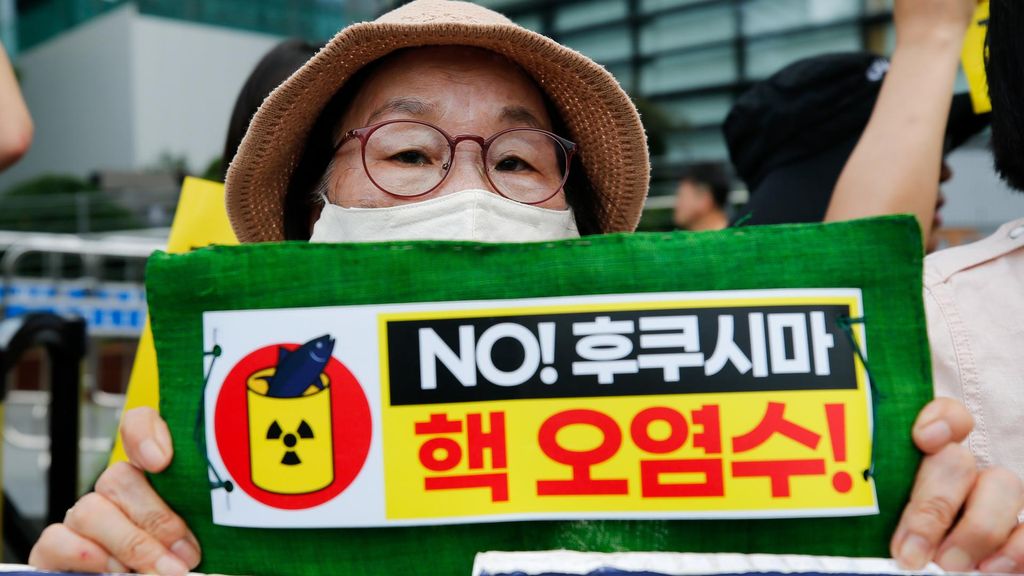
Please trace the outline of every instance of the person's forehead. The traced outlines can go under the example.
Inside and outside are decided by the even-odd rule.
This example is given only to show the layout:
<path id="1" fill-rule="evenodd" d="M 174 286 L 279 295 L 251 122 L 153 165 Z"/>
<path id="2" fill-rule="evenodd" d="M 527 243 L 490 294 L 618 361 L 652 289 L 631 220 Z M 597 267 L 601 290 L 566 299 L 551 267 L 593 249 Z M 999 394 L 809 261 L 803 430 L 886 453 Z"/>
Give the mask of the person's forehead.
<path id="1" fill-rule="evenodd" d="M 707 183 L 691 178 L 684 178 L 679 182 L 678 189 L 679 193 L 685 191 L 690 194 L 711 193 L 711 188 Z"/>
<path id="2" fill-rule="evenodd" d="M 494 118 L 547 128 L 550 122 L 542 93 L 522 69 L 505 57 L 485 50 L 460 47 L 429 47 L 405 52 L 386 58 L 369 76 L 357 94 L 355 102 L 363 121 L 371 123 L 390 112 L 415 116 L 460 116 L 470 112 L 487 113 Z"/>

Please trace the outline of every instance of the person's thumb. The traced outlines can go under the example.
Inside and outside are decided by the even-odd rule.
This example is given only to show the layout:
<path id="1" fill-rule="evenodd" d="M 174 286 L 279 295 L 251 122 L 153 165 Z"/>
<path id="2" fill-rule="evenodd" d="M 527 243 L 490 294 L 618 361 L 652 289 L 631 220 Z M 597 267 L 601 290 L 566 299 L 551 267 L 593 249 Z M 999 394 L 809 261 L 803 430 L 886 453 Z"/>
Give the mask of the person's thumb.
<path id="1" fill-rule="evenodd" d="M 165 422 L 154 409 L 147 407 L 140 407 L 125 412 L 122 419 L 120 430 L 123 444 L 129 460 L 134 466 L 149 472 L 159 472 L 165 469 L 170 463 L 173 456 L 173 449 L 170 432 Z"/>

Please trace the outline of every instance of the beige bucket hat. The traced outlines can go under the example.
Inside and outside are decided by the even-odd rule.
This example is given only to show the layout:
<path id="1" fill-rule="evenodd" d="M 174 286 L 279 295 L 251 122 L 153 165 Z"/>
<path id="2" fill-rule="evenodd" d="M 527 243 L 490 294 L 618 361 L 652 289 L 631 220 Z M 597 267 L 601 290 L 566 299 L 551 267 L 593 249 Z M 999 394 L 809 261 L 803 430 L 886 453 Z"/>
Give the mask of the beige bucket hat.
<path id="1" fill-rule="evenodd" d="M 520 27 L 502 15 L 473 3 L 442 0 L 416 0 L 386 14 L 375 21 L 351 25 L 342 30 L 318 53 L 271 94 L 256 113 L 229 169 L 226 180 L 226 204 L 231 224 L 240 242 L 284 241 L 284 203 L 291 179 L 314 123 L 337 91 L 362 67 L 399 49 L 420 46 L 459 45 L 478 47 L 501 54 L 520 65 L 549 97 L 570 134 L 565 135 L 578 144 L 581 163 L 597 195 L 598 219 L 603 233 L 635 230 L 648 189 L 650 168 L 644 130 L 635 106 L 613 77 L 605 69 L 588 58 L 544 36 Z"/>

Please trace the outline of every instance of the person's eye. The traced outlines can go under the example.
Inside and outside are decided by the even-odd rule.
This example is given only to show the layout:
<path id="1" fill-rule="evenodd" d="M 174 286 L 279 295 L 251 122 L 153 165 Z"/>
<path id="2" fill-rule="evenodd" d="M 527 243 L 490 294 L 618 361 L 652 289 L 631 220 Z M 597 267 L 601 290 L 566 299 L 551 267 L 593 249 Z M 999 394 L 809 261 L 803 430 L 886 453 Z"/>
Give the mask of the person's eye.
<path id="1" fill-rule="evenodd" d="M 497 161 L 495 167 L 495 171 L 505 171 L 509 172 L 533 170 L 533 167 L 526 161 L 521 158 L 514 156 L 508 156 Z"/>
<path id="2" fill-rule="evenodd" d="M 423 152 L 416 150 L 405 150 L 392 155 L 389 159 L 400 164 L 418 166 L 423 166 L 431 164 L 430 158 Z"/>

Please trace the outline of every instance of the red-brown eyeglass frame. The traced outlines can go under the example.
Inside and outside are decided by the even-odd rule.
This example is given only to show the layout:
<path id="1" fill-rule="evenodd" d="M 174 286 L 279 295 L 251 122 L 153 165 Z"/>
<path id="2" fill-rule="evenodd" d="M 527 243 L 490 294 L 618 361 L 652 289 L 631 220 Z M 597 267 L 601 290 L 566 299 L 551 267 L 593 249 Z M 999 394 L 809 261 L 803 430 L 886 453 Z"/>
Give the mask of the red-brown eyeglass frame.
<path id="1" fill-rule="evenodd" d="M 466 134 L 452 136 L 437 126 L 425 121 L 402 119 L 395 119 L 348 131 L 334 149 L 332 156 L 347 142 L 354 138 L 360 140 L 361 158 L 365 174 L 378 189 L 392 196 L 400 198 L 416 198 L 431 193 L 443 184 L 454 164 L 456 147 L 460 143 L 467 140 L 475 142 L 480 146 L 482 163 L 485 167 L 484 173 L 492 188 L 505 198 L 528 205 L 540 204 L 555 196 L 564 186 L 568 178 L 573 157 L 578 148 L 577 144 L 556 134 L 540 129 L 528 127 L 519 127 L 509 128 L 498 132 L 486 139 L 478 135 Z M 440 181 L 433 187 L 422 193 L 404 195 L 391 192 L 375 181 L 366 164 L 365 152 L 367 142 L 374 132 L 385 126 L 396 123 L 410 123 L 419 124 L 434 129 L 447 139 L 450 149 L 450 160 Z M 527 131 L 540 133 L 550 137 L 560 145 L 565 155 L 565 172 L 559 185 L 546 197 L 537 201 L 525 202 L 509 196 L 492 180 L 486 167 L 488 150 L 491 143 L 501 136 L 514 131 Z"/>

